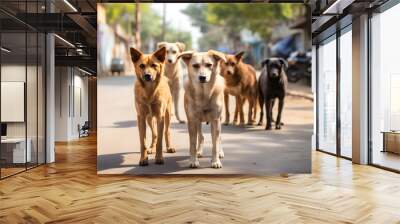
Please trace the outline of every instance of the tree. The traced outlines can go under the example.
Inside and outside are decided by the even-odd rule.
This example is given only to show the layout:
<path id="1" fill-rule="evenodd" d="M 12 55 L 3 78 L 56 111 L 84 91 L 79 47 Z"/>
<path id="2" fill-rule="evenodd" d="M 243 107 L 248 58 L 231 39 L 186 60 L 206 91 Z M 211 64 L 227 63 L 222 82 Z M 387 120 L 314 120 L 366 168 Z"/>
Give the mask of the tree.
<path id="1" fill-rule="evenodd" d="M 107 23 L 113 25 L 120 24 L 125 31 L 131 36 L 133 32 L 137 33 L 136 32 L 137 27 L 135 26 L 136 20 L 136 4 L 114 3 L 107 3 L 106 6 L 107 19 Z M 161 34 L 161 17 L 151 9 L 151 3 L 140 3 L 140 29 L 140 40 L 146 40 L 150 38 L 159 37 Z"/>
<path id="2" fill-rule="evenodd" d="M 106 4 L 107 23 L 111 25 L 119 24 L 129 35 L 140 35 L 140 38 L 135 38 L 138 42 L 136 43 L 138 48 L 139 47 L 145 50 L 150 50 L 154 49 L 156 43 L 162 41 L 176 42 L 179 41 L 185 43 L 188 50 L 192 45 L 191 33 L 189 32 L 178 30 L 170 26 L 171 25 L 163 21 L 162 16 L 156 13 L 151 7 L 151 3 L 129 4 L 114 3 Z M 136 9 L 140 4 L 140 16 L 137 18 Z M 139 20 L 139 23 L 135 22 Z M 165 33 L 162 33 L 164 29 Z"/>
<path id="3" fill-rule="evenodd" d="M 251 3 L 253 4 L 245 3 L 234 3 L 230 4 L 208 4 L 207 9 L 207 20 L 209 24 L 226 27 L 227 30 L 231 36 L 238 33 L 243 29 L 248 29 L 253 32 L 259 34 L 264 39 L 269 39 L 273 27 L 279 23 L 287 21 L 297 16 L 302 15 L 304 6 L 299 4 L 275 4 L 267 3 L 269 4 Z"/>
<path id="4" fill-rule="evenodd" d="M 199 27 L 201 32 L 205 34 L 208 30 L 209 25 L 207 19 L 207 15 L 208 9 L 207 11 L 208 5 L 206 4 L 189 4 L 187 8 L 181 11 L 183 13 L 190 17 L 192 22 L 192 25 L 195 26 Z"/>

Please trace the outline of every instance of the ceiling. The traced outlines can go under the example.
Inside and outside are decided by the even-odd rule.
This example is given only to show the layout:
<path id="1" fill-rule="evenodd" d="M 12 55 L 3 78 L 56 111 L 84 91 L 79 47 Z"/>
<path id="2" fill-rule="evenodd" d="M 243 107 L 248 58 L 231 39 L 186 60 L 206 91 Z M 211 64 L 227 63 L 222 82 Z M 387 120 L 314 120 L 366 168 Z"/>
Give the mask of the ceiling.
<path id="1" fill-rule="evenodd" d="M 13 51 L 8 54 L 9 58 L 22 58 L 28 51 L 28 57 L 35 52 L 37 48 L 31 44 L 25 45 L 25 35 L 19 34 L 28 31 L 27 40 L 31 39 L 30 31 L 40 33 L 49 32 L 57 34 L 55 42 L 56 65 L 78 66 L 91 72 L 96 74 L 96 33 L 97 21 L 96 4 L 96 0 L 47 0 L 47 5 L 45 0 L 36 0 L 32 1 L 20 0 L 0 0 L 0 22 L 3 40 L 2 44 Z"/>

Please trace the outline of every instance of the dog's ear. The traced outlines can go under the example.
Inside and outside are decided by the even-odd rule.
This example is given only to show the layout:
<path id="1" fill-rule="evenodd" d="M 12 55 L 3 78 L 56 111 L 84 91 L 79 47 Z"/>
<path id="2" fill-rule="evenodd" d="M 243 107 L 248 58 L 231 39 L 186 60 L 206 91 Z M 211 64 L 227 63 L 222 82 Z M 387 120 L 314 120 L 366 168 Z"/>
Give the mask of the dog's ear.
<path id="1" fill-rule="evenodd" d="M 226 59 L 225 54 L 224 54 L 221 52 L 213 50 L 209 50 L 208 53 L 210 55 L 218 62 L 219 61 L 226 62 Z"/>
<path id="2" fill-rule="evenodd" d="M 131 47 L 130 50 L 131 58 L 134 63 L 135 63 L 140 59 L 143 54 L 142 52 L 133 47 Z"/>
<path id="3" fill-rule="evenodd" d="M 288 63 L 285 59 L 281 58 L 279 58 L 279 60 L 281 64 L 282 67 L 286 70 L 288 67 Z"/>
<path id="4" fill-rule="evenodd" d="M 157 49 L 159 49 L 163 47 L 166 47 L 167 43 L 168 42 L 161 42 L 157 43 Z"/>
<path id="5" fill-rule="evenodd" d="M 264 59 L 261 64 L 261 67 L 267 66 L 270 60 L 271 59 Z"/>
<path id="6" fill-rule="evenodd" d="M 183 52 L 184 51 L 186 46 L 185 45 L 185 44 L 180 42 L 176 42 L 177 47 L 179 48 L 180 52 Z"/>
<path id="7" fill-rule="evenodd" d="M 162 47 L 155 52 L 153 54 L 154 57 L 158 59 L 157 60 L 163 63 L 164 63 L 166 56 L 166 48 L 164 47 Z"/>
<path id="8" fill-rule="evenodd" d="M 244 57 L 242 56 L 246 53 L 243 51 L 240 52 L 235 55 L 235 58 L 239 61 Z"/>
<path id="9" fill-rule="evenodd" d="M 194 51 L 186 51 L 184 52 L 183 52 L 179 55 L 178 55 L 177 59 L 182 58 L 182 60 L 186 63 L 184 64 L 189 65 L 189 63 L 194 53 Z"/>

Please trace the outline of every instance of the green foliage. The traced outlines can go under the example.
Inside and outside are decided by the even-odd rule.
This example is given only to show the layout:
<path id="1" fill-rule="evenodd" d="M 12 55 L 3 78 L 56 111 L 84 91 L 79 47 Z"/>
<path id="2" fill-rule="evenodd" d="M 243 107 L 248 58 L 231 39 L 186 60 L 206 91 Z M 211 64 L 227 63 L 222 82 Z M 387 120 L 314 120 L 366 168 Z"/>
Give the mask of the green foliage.
<path id="1" fill-rule="evenodd" d="M 253 32 L 259 34 L 263 39 L 268 39 L 272 31 L 271 28 L 280 22 L 284 22 L 289 20 L 296 16 L 299 16 L 302 12 L 303 5 L 297 4 L 277 4 L 243 3 L 222 4 L 210 3 L 207 8 L 207 20 L 209 24 L 226 27 L 229 33 L 236 33 L 243 29 L 248 29 Z"/>
<path id="2" fill-rule="evenodd" d="M 112 25 L 117 24 L 121 25 L 124 30 L 129 34 L 131 34 L 136 31 L 134 30 L 135 18 L 136 4 L 116 3 L 110 3 L 106 5 L 106 9 L 107 23 Z M 161 17 L 151 10 L 151 4 L 140 4 L 141 20 L 141 38 L 146 39 L 152 36 L 156 36 L 160 35 Z"/>
<path id="3" fill-rule="evenodd" d="M 183 13 L 190 17 L 192 21 L 192 25 L 200 28 L 200 31 L 204 33 L 208 31 L 208 27 L 209 25 L 207 19 L 207 4 L 190 4 L 186 9 L 182 10 L 182 14 Z"/>
<path id="4" fill-rule="evenodd" d="M 232 3 L 228 4 L 224 3 L 210 3 L 206 4 L 190 4 L 183 12 L 191 18 L 193 25 L 200 27 L 201 31 L 205 33 L 213 26 L 224 27 L 229 36 L 236 35 L 243 29 L 248 29 L 254 33 L 259 34 L 262 38 L 267 39 L 270 37 L 272 31 L 271 28 L 278 23 L 287 21 L 297 16 L 304 14 L 304 6 L 301 4 L 273 4 L 269 3 L 265 4 L 259 3 Z"/>
<path id="5" fill-rule="evenodd" d="M 141 23 L 141 38 L 143 43 L 146 43 L 148 40 L 153 39 L 156 41 L 167 41 L 174 42 L 179 41 L 185 43 L 187 47 L 192 47 L 191 33 L 174 29 L 167 24 L 166 31 L 165 40 L 161 40 L 162 30 L 162 20 L 161 16 L 156 13 L 151 7 L 151 3 L 140 3 Z M 132 3 L 131 4 L 121 3 L 106 3 L 106 9 L 107 23 L 111 25 L 119 24 L 128 34 L 132 34 L 137 31 L 135 31 L 135 20 L 136 4 Z"/>
<path id="6" fill-rule="evenodd" d="M 160 40 L 160 41 L 173 42 L 181 42 L 185 44 L 186 45 L 186 49 L 191 49 L 192 47 L 192 42 L 191 33 L 189 32 L 177 30 L 169 28 L 166 33 L 164 40 Z"/>

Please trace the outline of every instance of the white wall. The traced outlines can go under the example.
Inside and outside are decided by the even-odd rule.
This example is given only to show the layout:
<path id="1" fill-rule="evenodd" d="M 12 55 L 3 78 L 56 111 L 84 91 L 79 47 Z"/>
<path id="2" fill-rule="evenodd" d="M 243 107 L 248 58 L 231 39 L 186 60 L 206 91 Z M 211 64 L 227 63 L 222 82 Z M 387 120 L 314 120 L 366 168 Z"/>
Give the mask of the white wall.
<path id="1" fill-rule="evenodd" d="M 56 75 L 55 108 L 55 121 L 56 125 L 55 138 L 56 141 L 67 141 L 79 138 L 78 125 L 83 125 L 88 119 L 88 78 L 84 76 L 80 71 L 75 68 L 69 67 L 56 67 Z"/>

